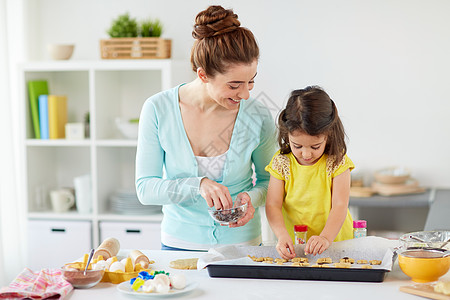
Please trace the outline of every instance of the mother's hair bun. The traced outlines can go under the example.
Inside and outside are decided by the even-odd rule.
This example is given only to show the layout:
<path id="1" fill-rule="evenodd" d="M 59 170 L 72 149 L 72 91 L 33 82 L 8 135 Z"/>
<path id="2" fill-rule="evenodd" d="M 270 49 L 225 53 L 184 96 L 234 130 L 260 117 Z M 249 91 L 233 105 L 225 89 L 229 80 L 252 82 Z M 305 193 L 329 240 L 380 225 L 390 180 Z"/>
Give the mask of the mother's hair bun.
<path id="1" fill-rule="evenodd" d="M 201 39 L 219 35 L 229 32 L 233 31 L 240 27 L 240 23 L 236 14 L 230 9 L 225 9 L 221 6 L 209 6 L 206 10 L 202 11 L 196 16 L 195 21 L 194 29 L 191 35 L 196 39 Z"/>

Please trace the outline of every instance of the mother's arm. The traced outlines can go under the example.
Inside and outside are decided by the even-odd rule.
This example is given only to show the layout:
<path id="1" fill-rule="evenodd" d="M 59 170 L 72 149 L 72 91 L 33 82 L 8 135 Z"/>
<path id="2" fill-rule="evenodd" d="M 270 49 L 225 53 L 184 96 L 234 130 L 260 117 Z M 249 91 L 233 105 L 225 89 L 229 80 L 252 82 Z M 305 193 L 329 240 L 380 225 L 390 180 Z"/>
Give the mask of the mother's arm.
<path id="1" fill-rule="evenodd" d="M 276 150 L 276 129 L 274 121 L 269 112 L 268 109 L 264 115 L 262 125 L 260 131 L 260 142 L 258 146 L 252 154 L 252 160 L 255 167 L 256 181 L 255 185 L 248 193 L 255 208 L 261 206 L 265 205 L 266 195 L 270 177 L 269 173 L 265 171 L 265 167 L 269 164 Z"/>
<path id="2" fill-rule="evenodd" d="M 141 203 L 157 205 L 188 203 L 194 201 L 195 198 L 200 197 L 199 191 L 199 187 L 202 177 L 188 177 L 173 179 L 163 179 L 164 149 L 162 148 L 158 134 L 159 118 L 168 116 L 159 116 L 150 97 L 145 103 L 140 114 L 138 141 L 136 159 L 136 174 L 135 181 L 137 194 Z M 180 141 L 173 141 L 175 143 Z"/>

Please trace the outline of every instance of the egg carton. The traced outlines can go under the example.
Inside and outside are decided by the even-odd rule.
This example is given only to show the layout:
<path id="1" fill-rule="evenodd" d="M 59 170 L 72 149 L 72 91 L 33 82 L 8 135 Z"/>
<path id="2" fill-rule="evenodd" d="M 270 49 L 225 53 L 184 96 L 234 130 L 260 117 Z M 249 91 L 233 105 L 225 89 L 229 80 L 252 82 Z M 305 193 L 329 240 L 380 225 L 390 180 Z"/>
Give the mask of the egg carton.
<path id="1" fill-rule="evenodd" d="M 105 269 L 105 273 L 101 281 L 102 282 L 109 282 L 114 284 L 118 284 L 122 282 L 127 281 L 138 276 L 139 272 L 144 271 L 150 272 L 153 269 L 149 268 L 143 268 L 140 264 L 136 264 L 134 267 L 130 257 L 127 257 L 124 266 L 124 271 L 120 270 L 116 270 L 112 271 L 109 269 Z M 116 262 L 119 261 L 117 257 L 113 256 L 111 259 L 110 267 Z M 103 260 L 103 257 L 100 255 L 97 260 L 97 262 Z M 154 261 L 150 261 L 150 264 L 154 263 Z"/>

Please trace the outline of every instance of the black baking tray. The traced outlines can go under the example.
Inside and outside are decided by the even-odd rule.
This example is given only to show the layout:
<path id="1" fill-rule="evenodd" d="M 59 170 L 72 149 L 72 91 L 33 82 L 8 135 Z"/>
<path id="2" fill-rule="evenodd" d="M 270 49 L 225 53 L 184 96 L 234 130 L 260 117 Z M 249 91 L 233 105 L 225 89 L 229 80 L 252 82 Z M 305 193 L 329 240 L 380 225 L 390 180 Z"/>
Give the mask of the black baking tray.
<path id="1" fill-rule="evenodd" d="M 290 266 L 262 266 L 240 265 L 208 264 L 207 269 L 210 277 L 233 278 L 271 279 L 304 280 L 337 281 L 368 282 L 383 282 L 389 270 L 383 269 L 366 269 L 348 268 L 349 269 L 331 267 L 331 268 L 304 267 Z"/>

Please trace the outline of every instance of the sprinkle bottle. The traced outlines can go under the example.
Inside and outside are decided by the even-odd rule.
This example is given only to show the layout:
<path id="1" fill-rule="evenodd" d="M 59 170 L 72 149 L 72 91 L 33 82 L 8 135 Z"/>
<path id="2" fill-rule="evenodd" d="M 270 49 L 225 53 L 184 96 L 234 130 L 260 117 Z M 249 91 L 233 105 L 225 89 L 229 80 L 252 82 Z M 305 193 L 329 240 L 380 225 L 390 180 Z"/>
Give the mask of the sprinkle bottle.
<path id="1" fill-rule="evenodd" d="M 353 238 L 367 237 L 367 222 L 364 220 L 355 220 L 357 221 L 353 221 Z"/>
<path id="2" fill-rule="evenodd" d="M 294 225 L 295 244 L 305 244 L 307 240 L 307 232 L 308 228 L 307 225 Z"/>

